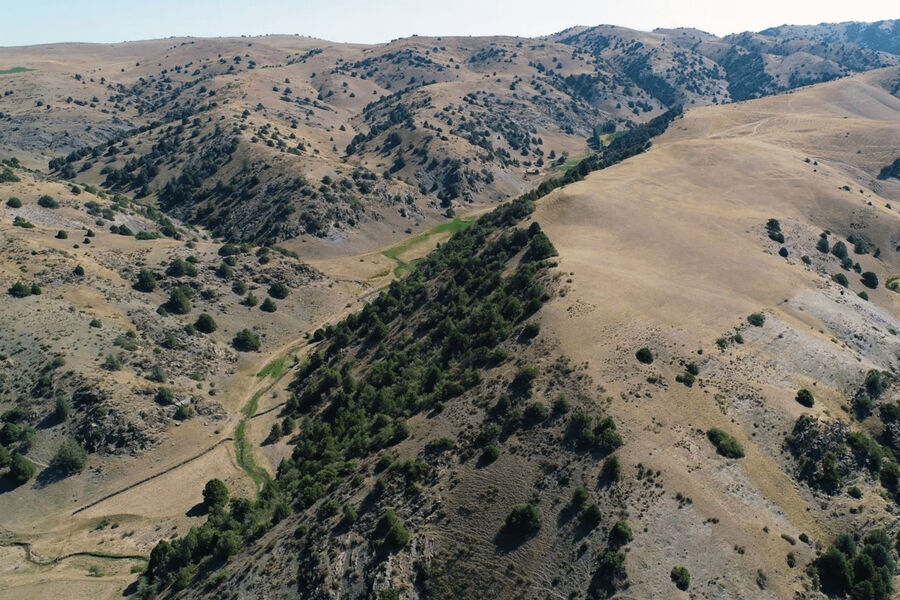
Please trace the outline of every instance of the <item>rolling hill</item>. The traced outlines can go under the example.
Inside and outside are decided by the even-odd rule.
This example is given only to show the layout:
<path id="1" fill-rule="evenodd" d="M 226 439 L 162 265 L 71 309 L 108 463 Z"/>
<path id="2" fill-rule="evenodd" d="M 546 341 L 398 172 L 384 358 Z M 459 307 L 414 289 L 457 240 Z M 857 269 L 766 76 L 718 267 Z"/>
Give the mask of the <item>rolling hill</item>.
<path id="1" fill-rule="evenodd" d="M 691 29 L 640 32 L 609 26 L 575 28 L 543 38 L 409 38 L 374 47 L 292 37 L 161 40 L 104 46 L 64 45 L 0 50 L 0 72 L 18 65 L 35 70 L 0 75 L 0 289 L 6 290 L 0 344 L 0 506 L 0 597 L 347 598 L 759 598 L 890 597 L 895 571 L 900 467 L 900 362 L 900 179 L 893 176 L 900 136 L 900 70 L 890 22 L 779 28 L 719 38 Z"/>

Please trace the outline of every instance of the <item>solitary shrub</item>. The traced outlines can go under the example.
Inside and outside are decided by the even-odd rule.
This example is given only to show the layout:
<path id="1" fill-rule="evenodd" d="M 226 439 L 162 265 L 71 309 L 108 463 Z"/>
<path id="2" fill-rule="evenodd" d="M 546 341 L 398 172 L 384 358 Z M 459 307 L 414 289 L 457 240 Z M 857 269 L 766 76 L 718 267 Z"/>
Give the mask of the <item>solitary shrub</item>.
<path id="1" fill-rule="evenodd" d="M 76 265 L 76 266 L 73 270 L 73 274 L 78 277 L 82 277 L 85 273 L 84 268 L 80 265 Z"/>
<path id="2" fill-rule="evenodd" d="M 388 549 L 393 550 L 399 549 L 405 546 L 409 540 L 409 534 L 399 518 L 393 510 L 387 510 L 383 514 L 378 523 L 375 530 L 375 535 L 380 538 L 379 544 Z"/>
<path id="3" fill-rule="evenodd" d="M 821 252 L 827 254 L 829 251 L 829 244 L 827 238 L 821 236 L 817 243 L 816 248 Z"/>
<path id="4" fill-rule="evenodd" d="M 839 259 L 843 259 L 848 257 L 848 253 L 846 245 L 841 241 L 837 241 L 833 246 L 831 250 L 832 254 Z"/>
<path id="5" fill-rule="evenodd" d="M 271 313 L 275 312 L 277 310 L 277 306 L 271 298 L 267 297 L 260 306 L 260 310 Z"/>
<path id="6" fill-rule="evenodd" d="M 602 467 L 601 476 L 605 481 L 614 482 L 619 480 L 621 476 L 621 467 L 620 462 L 617 456 L 611 455 L 605 459 Z"/>
<path id="7" fill-rule="evenodd" d="M 166 405 L 174 403 L 174 395 L 173 391 L 169 388 L 163 387 L 159 387 L 155 396 L 155 400 L 160 404 Z"/>
<path id="8" fill-rule="evenodd" d="M 523 414 L 523 420 L 526 425 L 531 426 L 542 422 L 546 420 L 550 413 L 549 409 L 544 405 L 538 402 L 532 402 L 527 405 Z"/>
<path id="9" fill-rule="evenodd" d="M 59 203 L 49 195 L 43 195 L 39 197 L 37 202 L 40 207 L 51 209 L 55 209 L 59 207 Z"/>
<path id="10" fill-rule="evenodd" d="M 758 327 L 762 327 L 765 322 L 765 316 L 760 313 L 753 313 L 748 316 L 747 320 L 749 324 Z"/>
<path id="11" fill-rule="evenodd" d="M 345 524 L 351 524 L 357 521 L 359 516 L 357 509 L 353 505 L 349 504 L 345 504 L 342 508 L 343 520 Z"/>
<path id="12" fill-rule="evenodd" d="M 157 285 L 156 277 L 152 272 L 145 268 L 144 268 L 139 271 L 137 279 L 134 285 L 134 289 L 144 292 L 150 292 L 154 291 Z"/>
<path id="13" fill-rule="evenodd" d="M 712 428 L 707 431 L 707 436 L 716 448 L 720 455 L 730 458 L 740 458 L 744 457 L 744 450 L 735 438 L 722 430 L 717 428 Z"/>
<path id="14" fill-rule="evenodd" d="M 522 367 L 517 371 L 512 383 L 513 387 L 523 392 L 527 392 L 530 391 L 532 383 L 539 373 L 534 367 Z"/>
<path id="15" fill-rule="evenodd" d="M 205 505 L 210 509 L 223 507 L 227 502 L 229 495 L 227 487 L 221 480 L 214 478 L 207 482 L 202 492 Z"/>
<path id="16" fill-rule="evenodd" d="M 108 354 L 102 366 L 104 369 L 112 371 L 117 371 L 121 369 L 123 365 L 122 359 L 113 354 Z"/>
<path id="17" fill-rule="evenodd" d="M 242 304 L 249 307 L 255 307 L 258 303 L 258 298 L 254 295 L 252 293 L 248 292 L 247 296 L 242 300 Z"/>
<path id="18" fill-rule="evenodd" d="M 588 526 L 593 528 L 600 524 L 602 517 L 602 511 L 597 503 L 593 503 L 587 506 L 586 506 L 582 513 L 582 521 Z"/>
<path id="19" fill-rule="evenodd" d="M 67 474 L 73 474 L 82 471 L 85 465 L 87 458 L 87 451 L 75 440 L 71 438 L 66 438 L 61 445 L 53 459 L 52 464 Z"/>
<path id="20" fill-rule="evenodd" d="M 288 295 L 290 290 L 286 285 L 280 282 L 276 282 L 271 284 L 268 291 L 269 295 L 277 299 L 285 299 Z"/>
<path id="21" fill-rule="evenodd" d="M 56 235 L 55 237 L 58 239 L 68 239 L 68 234 L 67 232 L 63 230 L 59 230 Z"/>
<path id="22" fill-rule="evenodd" d="M 653 363 L 654 359 L 654 355 L 650 349 L 646 347 L 641 347 L 635 354 L 638 361 L 644 364 L 649 364 Z"/>
<path id="23" fill-rule="evenodd" d="M 492 463 L 498 458 L 499 454 L 499 450 L 496 445 L 490 444 L 483 449 L 481 457 L 482 460 L 487 463 Z"/>
<path id="24" fill-rule="evenodd" d="M 876 289 L 879 285 L 879 281 L 877 275 L 873 272 L 867 271 L 862 274 L 862 283 L 866 286 L 872 289 Z"/>
<path id="25" fill-rule="evenodd" d="M 865 384 L 866 390 L 871 397 L 878 398 L 887 386 L 887 383 L 879 370 L 872 369 L 867 372 L 865 380 Z"/>
<path id="26" fill-rule="evenodd" d="M 58 421 L 62 421 L 66 419 L 69 415 L 71 411 L 71 405 L 67 399 L 62 396 L 58 396 L 55 402 L 54 415 Z"/>
<path id="27" fill-rule="evenodd" d="M 240 351 L 258 351 L 260 348 L 260 341 L 259 336 L 250 330 L 245 328 L 238 332 L 231 341 L 234 348 Z"/>
<path id="28" fill-rule="evenodd" d="M 243 252 L 243 251 L 240 247 L 230 243 L 225 243 L 218 251 L 219 256 L 231 256 L 239 254 Z"/>
<path id="29" fill-rule="evenodd" d="M 837 273 L 832 276 L 833 281 L 844 287 L 848 287 L 849 282 L 846 276 L 842 273 Z"/>
<path id="30" fill-rule="evenodd" d="M 217 325 L 212 316 L 206 313 L 201 313 L 196 321 L 194 325 L 197 331 L 208 334 L 216 331 Z"/>
<path id="31" fill-rule="evenodd" d="M 22 203 L 20 199 L 16 197 L 12 197 L 7 200 L 6 204 L 8 207 L 16 209 L 21 207 Z"/>
<path id="32" fill-rule="evenodd" d="M 812 394 L 809 390 L 805 389 L 800 389 L 797 393 L 795 400 L 802 405 L 811 408 L 814 404 L 814 398 Z"/>
<path id="33" fill-rule="evenodd" d="M 27 284 L 23 282 L 17 282 L 10 286 L 7 291 L 9 295 L 18 298 L 26 297 L 31 295 L 31 287 Z"/>
<path id="34" fill-rule="evenodd" d="M 23 484 L 33 477 L 36 471 L 35 465 L 26 457 L 19 453 L 12 454 L 8 474 L 13 481 L 19 484 Z"/>
<path id="35" fill-rule="evenodd" d="M 682 566 L 675 566 L 671 571 L 670 575 L 671 579 L 679 590 L 685 591 L 689 588 L 690 582 L 690 575 L 688 570 Z"/>
<path id="36" fill-rule="evenodd" d="M 531 339 L 535 337 L 539 334 L 540 330 L 540 324 L 537 322 L 531 322 L 523 328 L 522 336 L 527 339 Z"/>
<path id="37" fill-rule="evenodd" d="M 180 258 L 175 258 L 169 265 L 166 271 L 167 275 L 178 278 L 186 275 L 192 277 L 197 275 L 197 269 L 192 263 L 184 261 Z"/>
<path id="38" fill-rule="evenodd" d="M 576 506 L 581 506 L 588 500 L 589 496 L 587 489 L 583 486 L 578 486 L 573 490 L 572 500 L 572 504 Z"/>
<path id="39" fill-rule="evenodd" d="M 193 416 L 193 410 L 189 406 L 185 405 L 181 405 L 177 407 L 177 408 L 173 416 L 176 420 L 183 421 L 189 419 Z"/>
<path id="40" fill-rule="evenodd" d="M 541 520 L 539 511 L 533 504 L 518 504 L 513 507 L 511 511 L 505 519 L 504 528 L 512 532 L 523 534 L 528 534 L 533 533 L 539 530 L 541 525 Z"/>
<path id="41" fill-rule="evenodd" d="M 780 256 L 784 258 L 788 257 L 789 253 L 789 252 L 785 247 L 781 247 L 778 253 L 779 255 Z"/>
<path id="42" fill-rule="evenodd" d="M 629 524 L 624 521 L 618 521 L 613 527 L 610 533 L 610 544 L 614 547 L 618 547 L 628 543 L 633 540 L 633 533 Z"/>
<path id="43" fill-rule="evenodd" d="M 183 287 L 175 287 L 170 293 L 169 299 L 165 306 L 166 310 L 175 314 L 188 314 L 192 308 L 190 301 Z"/>

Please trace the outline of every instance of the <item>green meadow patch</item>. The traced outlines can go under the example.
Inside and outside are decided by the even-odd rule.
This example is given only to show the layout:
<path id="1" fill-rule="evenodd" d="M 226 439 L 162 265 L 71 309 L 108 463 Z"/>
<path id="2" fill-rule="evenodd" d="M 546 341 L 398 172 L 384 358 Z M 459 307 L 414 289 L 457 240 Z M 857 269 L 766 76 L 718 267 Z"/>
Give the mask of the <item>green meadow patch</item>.
<path id="1" fill-rule="evenodd" d="M 34 71 L 35 69 L 28 68 L 18 66 L 20 67 L 14 67 L 10 69 L 4 70 L 0 70 L 0 75 L 14 74 L 19 73 Z"/>

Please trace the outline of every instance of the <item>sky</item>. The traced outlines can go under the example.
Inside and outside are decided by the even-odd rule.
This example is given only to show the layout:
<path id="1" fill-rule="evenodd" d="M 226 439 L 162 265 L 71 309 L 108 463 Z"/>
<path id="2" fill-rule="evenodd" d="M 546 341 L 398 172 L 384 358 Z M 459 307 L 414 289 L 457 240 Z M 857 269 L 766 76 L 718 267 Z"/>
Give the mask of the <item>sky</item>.
<path id="1" fill-rule="evenodd" d="M 545 0 L 156 0 L 0 0 L 0 47 L 59 42 L 116 42 L 189 35 L 203 37 L 274 34 L 298 34 L 341 42 L 378 43 L 412 35 L 504 35 L 535 36 L 552 33 L 576 25 L 612 24 L 643 30 L 665 27 L 691 26 L 719 35 L 786 24 L 809 24 L 852 20 L 865 21 L 900 18 L 900 4 L 895 0 L 570 0 L 559 1 Z"/>

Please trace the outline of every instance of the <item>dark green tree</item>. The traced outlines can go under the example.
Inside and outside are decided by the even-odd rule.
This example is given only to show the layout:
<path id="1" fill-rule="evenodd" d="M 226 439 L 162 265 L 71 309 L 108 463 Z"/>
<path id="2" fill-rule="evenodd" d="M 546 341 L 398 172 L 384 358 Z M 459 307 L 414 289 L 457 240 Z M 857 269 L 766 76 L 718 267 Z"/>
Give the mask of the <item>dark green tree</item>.
<path id="1" fill-rule="evenodd" d="M 203 490 L 203 496 L 204 502 L 209 509 L 222 508 L 228 502 L 229 494 L 227 487 L 221 480 L 214 478 L 207 482 Z"/>

